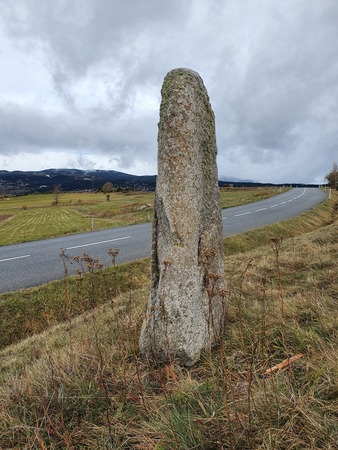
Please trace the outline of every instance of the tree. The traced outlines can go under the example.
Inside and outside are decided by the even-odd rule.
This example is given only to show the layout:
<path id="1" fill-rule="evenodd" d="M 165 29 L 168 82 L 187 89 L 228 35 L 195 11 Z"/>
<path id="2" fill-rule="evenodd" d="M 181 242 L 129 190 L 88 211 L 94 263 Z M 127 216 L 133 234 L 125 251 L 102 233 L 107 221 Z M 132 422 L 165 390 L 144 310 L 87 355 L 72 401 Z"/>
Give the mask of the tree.
<path id="1" fill-rule="evenodd" d="M 62 189 L 60 184 L 56 184 L 58 185 L 54 185 L 52 192 L 53 196 L 54 196 L 54 200 L 52 204 L 52 205 L 57 206 L 59 204 L 59 200 L 60 194 Z"/>
<path id="2" fill-rule="evenodd" d="M 109 201 L 110 199 L 110 193 L 113 192 L 114 188 L 112 183 L 111 182 L 107 182 L 103 185 L 102 190 L 103 192 L 106 196 L 106 200 Z"/>
<path id="3" fill-rule="evenodd" d="M 337 188 L 338 182 L 338 167 L 336 163 L 334 161 L 332 168 L 332 169 L 325 177 L 328 182 L 329 186 L 332 188 Z"/>

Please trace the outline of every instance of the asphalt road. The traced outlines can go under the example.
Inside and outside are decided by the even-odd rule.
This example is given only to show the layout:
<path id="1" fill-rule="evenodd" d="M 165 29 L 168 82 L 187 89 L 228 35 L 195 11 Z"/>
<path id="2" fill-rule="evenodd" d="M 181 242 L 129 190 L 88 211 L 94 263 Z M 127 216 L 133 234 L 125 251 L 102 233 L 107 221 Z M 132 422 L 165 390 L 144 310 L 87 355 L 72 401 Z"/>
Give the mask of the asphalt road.
<path id="1" fill-rule="evenodd" d="M 102 264 L 106 266 L 111 264 L 111 259 L 107 253 L 109 249 L 118 249 L 119 253 L 116 262 L 120 263 L 150 256 L 151 223 L 142 224 L 104 230 L 39 241 L 0 247 L 0 293 L 9 292 L 29 287 L 37 286 L 64 277 L 64 266 L 60 253 L 62 249 L 69 257 L 80 256 L 87 252 L 90 257 L 99 259 Z M 296 188 L 268 199 L 238 207 L 230 208 L 222 210 L 223 226 L 223 233 L 225 237 L 269 224 L 285 220 L 298 215 L 324 200 L 327 196 L 321 190 L 314 188 Z M 74 273 L 78 266 L 68 264 L 69 273 Z"/>

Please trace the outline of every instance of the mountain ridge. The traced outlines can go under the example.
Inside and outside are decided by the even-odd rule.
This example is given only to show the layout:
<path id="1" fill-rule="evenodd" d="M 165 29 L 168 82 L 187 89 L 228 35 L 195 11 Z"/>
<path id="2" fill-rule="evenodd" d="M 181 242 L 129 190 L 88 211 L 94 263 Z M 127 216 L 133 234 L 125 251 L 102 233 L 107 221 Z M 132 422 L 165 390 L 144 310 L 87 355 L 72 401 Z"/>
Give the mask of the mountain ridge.
<path id="1" fill-rule="evenodd" d="M 116 190 L 151 191 L 155 190 L 157 175 L 134 175 L 113 170 L 86 170 L 71 168 L 51 168 L 37 171 L 22 171 L 18 170 L 14 171 L 0 170 L 0 195 L 22 195 L 32 193 L 46 193 L 51 192 L 57 187 L 65 192 L 70 191 L 99 191 L 106 182 L 111 182 Z M 266 183 L 262 183 L 251 180 L 242 180 L 238 178 L 221 176 L 223 179 L 219 181 L 219 187 L 225 187 L 230 186 L 241 187 L 280 186 L 280 184 Z M 314 186 L 296 183 L 288 184 L 294 186 Z"/>

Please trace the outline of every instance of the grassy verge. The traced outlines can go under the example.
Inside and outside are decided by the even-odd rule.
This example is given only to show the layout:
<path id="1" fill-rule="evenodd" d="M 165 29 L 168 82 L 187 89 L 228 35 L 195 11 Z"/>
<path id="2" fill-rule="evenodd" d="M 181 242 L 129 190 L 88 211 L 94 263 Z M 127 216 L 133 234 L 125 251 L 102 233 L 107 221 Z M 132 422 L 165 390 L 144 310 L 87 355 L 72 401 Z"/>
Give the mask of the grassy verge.
<path id="1" fill-rule="evenodd" d="M 80 275 L 66 278 L 64 280 L 52 282 L 38 287 L 0 295 L 0 349 L 44 330 L 61 322 L 70 320 L 74 317 L 109 301 L 122 292 L 142 287 L 149 284 L 150 275 L 149 260 L 142 260 L 109 268 L 104 270 L 99 269 L 96 261 L 84 256 L 75 259 L 75 263 L 82 267 Z M 71 261 L 65 261 L 66 266 Z"/>
<path id="2" fill-rule="evenodd" d="M 154 192 L 111 193 L 110 201 L 106 201 L 105 195 L 101 193 L 86 193 L 60 193 L 58 200 L 58 206 L 53 205 L 56 197 L 52 194 L 38 194 L 19 197 L 0 198 L 0 245 L 5 245 L 89 231 L 93 228 L 96 230 L 147 222 L 152 219 L 153 211 Z M 279 188 L 267 188 L 243 189 L 221 189 L 221 196 L 222 207 L 230 207 L 264 199 L 279 193 Z"/>
<path id="3" fill-rule="evenodd" d="M 283 221 L 278 223 L 266 226 L 244 233 L 228 237 L 225 241 L 225 255 L 228 256 L 236 253 L 249 251 L 266 244 L 272 237 L 277 236 L 284 238 L 291 238 L 311 231 L 331 223 L 335 220 L 337 213 L 337 208 L 335 205 L 337 194 L 335 193 L 331 200 L 327 200 L 318 205 L 314 208 L 290 220 Z"/>
<path id="4" fill-rule="evenodd" d="M 138 339 L 148 293 L 148 263 L 138 263 L 127 272 L 128 288 L 119 290 L 119 282 L 108 289 L 102 280 L 94 283 L 92 275 L 62 282 L 59 295 L 68 307 L 67 321 L 0 351 L 0 448 L 36 448 L 193 449 L 335 449 L 338 441 L 338 334 L 337 281 L 338 231 L 336 213 L 337 196 L 304 215 L 301 223 L 307 222 L 307 232 L 294 237 L 294 229 L 283 235 L 266 236 L 265 245 L 258 241 L 256 248 L 246 251 L 244 244 L 239 247 L 240 251 L 226 258 L 226 274 L 229 292 L 229 306 L 225 336 L 218 348 L 205 355 L 200 363 L 188 371 L 172 364 L 165 367 L 150 367 L 138 358 Z M 75 318 L 70 314 L 73 307 L 90 298 L 95 299 L 94 308 Z M 114 277 L 118 267 L 113 267 L 108 278 Z M 97 304 L 107 290 L 102 305 Z M 279 370 L 277 365 L 284 362 L 284 368 Z M 74 282 L 74 299 L 70 286 Z M 296 218 L 284 223 L 291 225 Z"/>
<path id="5" fill-rule="evenodd" d="M 258 188 L 220 188 L 220 200 L 222 208 L 226 208 L 243 205 L 257 201 L 263 200 L 272 196 L 277 195 L 283 192 L 286 192 L 290 188 L 270 187 L 262 187 Z"/>

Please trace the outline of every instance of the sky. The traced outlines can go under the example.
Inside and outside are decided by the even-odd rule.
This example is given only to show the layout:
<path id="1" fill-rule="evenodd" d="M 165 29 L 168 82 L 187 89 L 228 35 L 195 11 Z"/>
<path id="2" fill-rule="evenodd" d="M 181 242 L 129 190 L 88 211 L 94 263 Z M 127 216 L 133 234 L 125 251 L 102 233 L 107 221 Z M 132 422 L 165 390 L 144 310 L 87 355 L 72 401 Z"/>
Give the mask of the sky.
<path id="1" fill-rule="evenodd" d="M 175 68 L 186 67 L 199 73 L 205 84 L 215 116 L 219 178 L 224 180 L 228 177 L 275 183 L 322 183 L 338 156 L 338 0 L 133 0 L 0 0 L 0 170 L 41 170 L 49 168 L 66 168 L 115 170 L 138 175 L 157 174 L 157 128 L 162 84 L 166 73 Z"/>

